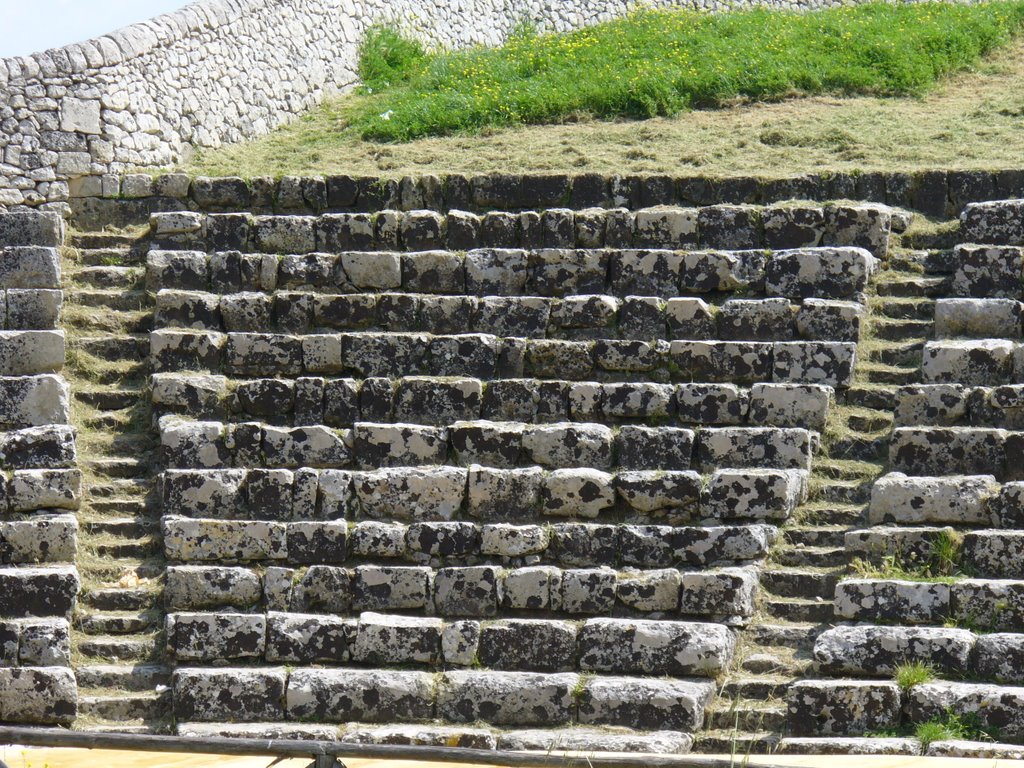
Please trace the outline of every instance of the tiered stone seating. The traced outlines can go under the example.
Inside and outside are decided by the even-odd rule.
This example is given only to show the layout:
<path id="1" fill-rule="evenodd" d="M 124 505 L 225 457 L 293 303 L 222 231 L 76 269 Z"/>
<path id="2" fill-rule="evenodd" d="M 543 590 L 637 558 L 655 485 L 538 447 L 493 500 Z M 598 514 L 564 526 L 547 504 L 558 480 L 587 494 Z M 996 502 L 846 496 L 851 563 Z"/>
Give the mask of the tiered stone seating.
<path id="1" fill-rule="evenodd" d="M 963 243 L 955 248 L 951 291 L 935 302 L 935 338 L 924 345 L 920 383 L 898 389 L 889 457 L 890 472 L 874 483 L 869 508 L 870 528 L 846 534 L 848 554 L 917 578 L 852 578 L 840 581 L 835 594 L 835 616 L 848 622 L 821 633 L 813 650 L 820 672 L 849 679 L 804 681 L 788 692 L 791 730 L 801 736 L 854 735 L 903 728 L 956 715 L 1010 742 L 1024 739 L 1024 677 L 1020 671 L 1024 638 L 1024 568 L 1020 563 L 1024 484 L 1024 418 L 1024 351 L 1021 314 L 1024 286 L 1024 200 L 968 205 L 961 218 Z M 933 669 L 937 679 L 902 691 L 892 679 L 898 664 L 920 661 Z M 1011 754 L 949 742 L 934 754 Z"/>
<path id="2" fill-rule="evenodd" d="M 155 214 L 146 280 L 157 295 L 157 327 L 151 335 L 152 391 L 166 468 L 162 480 L 168 651 L 175 660 L 174 709 L 180 734 L 337 734 L 335 724 L 350 723 L 345 738 L 373 742 L 452 743 L 483 747 L 687 751 L 735 647 L 734 629 L 753 615 L 758 568 L 782 523 L 807 495 L 807 476 L 834 391 L 851 383 L 865 287 L 888 240 L 888 213 L 879 207 L 707 207 L 472 214 L 421 211 L 291 216 Z"/>
<path id="3" fill-rule="evenodd" d="M 0 214 L 0 721 L 39 724 L 67 724 L 77 713 L 77 685 L 72 671 L 69 623 L 79 586 L 75 563 L 77 523 L 74 513 L 80 502 L 80 477 L 76 466 L 75 435 L 68 423 L 68 386 L 60 375 L 64 360 L 64 335 L 57 327 L 62 298 L 58 246 L 63 242 L 63 224 L 55 214 Z"/>

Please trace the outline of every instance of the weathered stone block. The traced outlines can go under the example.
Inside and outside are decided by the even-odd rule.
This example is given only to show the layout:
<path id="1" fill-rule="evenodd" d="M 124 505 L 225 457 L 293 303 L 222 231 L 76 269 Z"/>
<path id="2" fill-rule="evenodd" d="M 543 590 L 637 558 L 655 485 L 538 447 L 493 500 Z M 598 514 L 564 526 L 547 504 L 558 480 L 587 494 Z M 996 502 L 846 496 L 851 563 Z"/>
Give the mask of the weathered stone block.
<path id="1" fill-rule="evenodd" d="M 573 694 L 579 679 L 578 675 L 568 673 L 542 674 L 524 672 L 470 671 L 455 671 L 443 673 L 437 695 L 437 714 L 440 718 L 455 722 L 470 722 L 481 720 L 497 725 L 554 725 L 569 722 L 572 718 L 574 704 Z"/>
<path id="2" fill-rule="evenodd" d="M 857 735 L 896 727 L 900 721 L 901 695 L 896 682 L 866 681 L 822 681 L 804 680 L 792 684 L 787 691 L 788 727 L 797 736 L 841 734 L 846 735 Z"/>

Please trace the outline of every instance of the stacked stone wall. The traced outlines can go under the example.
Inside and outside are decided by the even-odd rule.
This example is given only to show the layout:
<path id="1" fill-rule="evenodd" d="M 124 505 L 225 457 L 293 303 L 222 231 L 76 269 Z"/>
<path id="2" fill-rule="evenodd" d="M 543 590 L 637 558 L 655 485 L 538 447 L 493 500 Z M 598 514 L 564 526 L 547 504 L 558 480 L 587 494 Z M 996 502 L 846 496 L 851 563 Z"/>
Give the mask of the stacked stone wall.
<path id="1" fill-rule="evenodd" d="M 77 686 L 71 666 L 70 623 L 80 585 L 75 565 L 78 524 L 75 515 L 80 499 L 80 479 L 76 464 L 75 436 L 69 424 L 69 391 L 61 373 L 65 356 L 63 331 L 58 328 L 62 299 L 59 248 L 63 244 L 64 224 L 56 214 L 25 213 L 0 215 L 0 720 L 43 724 L 70 723 L 77 713 Z"/>

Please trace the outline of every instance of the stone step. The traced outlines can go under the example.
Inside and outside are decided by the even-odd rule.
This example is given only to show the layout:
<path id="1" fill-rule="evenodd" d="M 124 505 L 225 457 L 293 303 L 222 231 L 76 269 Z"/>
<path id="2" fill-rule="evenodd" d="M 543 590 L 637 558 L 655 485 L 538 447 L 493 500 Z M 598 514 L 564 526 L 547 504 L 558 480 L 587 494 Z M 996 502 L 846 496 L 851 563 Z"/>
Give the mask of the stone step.
<path id="1" fill-rule="evenodd" d="M 798 518 L 802 525 L 829 526 L 843 526 L 848 528 L 852 526 L 860 526 L 866 524 L 865 505 L 843 504 L 834 504 L 822 502 L 807 503 L 799 508 Z"/>
<path id="2" fill-rule="evenodd" d="M 767 754 L 771 753 L 781 738 L 780 734 L 769 732 L 747 733 L 729 730 L 707 730 L 699 733 L 691 751 L 700 754 L 734 755 L 738 761 L 736 765 L 742 765 L 746 754 Z"/>
<path id="3" fill-rule="evenodd" d="M 80 602 L 98 610 L 123 611 L 136 611 L 148 609 L 154 606 L 159 599 L 160 593 L 152 588 L 123 588 L 111 587 L 90 590 L 82 593 L 80 597 Z"/>
<path id="4" fill-rule="evenodd" d="M 831 622 L 834 618 L 832 601 L 819 601 L 795 598 L 770 598 L 764 601 L 764 609 L 766 614 L 774 618 L 790 621 L 823 623 Z"/>
<path id="5" fill-rule="evenodd" d="M 834 503 L 854 504 L 867 502 L 870 496 L 871 481 L 857 480 L 839 480 L 829 479 L 812 484 L 811 500 Z"/>
<path id="6" fill-rule="evenodd" d="M 817 547 L 783 546 L 774 551 L 773 556 L 777 563 L 784 566 L 800 568 L 801 567 L 830 568 L 846 565 L 848 558 L 844 547 Z"/>
<path id="7" fill-rule="evenodd" d="M 134 312 L 147 309 L 153 306 L 153 302 L 150 296 L 143 291 L 102 290 L 98 289 L 72 289 L 65 291 L 66 304 L 107 309 L 117 311 Z"/>
<path id="8" fill-rule="evenodd" d="M 78 232 L 71 234 L 69 240 L 71 245 L 81 250 L 107 249 L 129 250 L 139 244 L 143 232 Z"/>
<path id="9" fill-rule="evenodd" d="M 835 592 L 835 586 L 842 574 L 837 570 L 832 571 L 822 570 L 810 570 L 794 568 L 766 568 L 760 573 L 761 587 L 777 597 L 805 598 L 810 599 L 821 598 L 831 601 Z"/>
<path id="10" fill-rule="evenodd" d="M 891 412 L 880 411 L 876 410 L 869 412 L 862 412 L 850 413 L 847 418 L 847 425 L 852 429 L 858 432 L 870 434 L 888 430 L 892 428 L 893 418 Z"/>
<path id="11" fill-rule="evenodd" d="M 106 586 L 119 586 L 127 575 L 141 580 L 158 578 L 164 575 L 166 565 L 162 558 L 151 557 L 143 558 L 134 557 L 128 558 L 119 558 L 107 556 L 98 560 L 94 559 L 90 562 L 79 561 L 79 567 L 83 572 L 87 571 L 91 575 L 93 582 L 106 582 Z"/>
<path id="12" fill-rule="evenodd" d="M 780 529 L 785 541 L 791 545 L 831 547 L 844 546 L 845 534 L 850 528 L 844 525 L 816 525 L 814 526 L 788 526 Z"/>
<path id="13" fill-rule="evenodd" d="M 873 463 L 885 460 L 888 450 L 888 437 L 879 437 L 861 433 L 852 432 L 833 441 L 828 447 L 828 455 L 832 458 L 861 461 Z"/>
<path id="14" fill-rule="evenodd" d="M 854 480 L 869 481 L 878 475 L 883 471 L 881 466 L 873 463 L 854 460 L 849 460 L 825 458 L 818 458 L 814 461 L 812 470 L 815 477 L 831 480 Z"/>
<path id="15" fill-rule="evenodd" d="M 144 269 L 140 267 L 128 266 L 87 266 L 71 271 L 67 276 L 72 282 L 80 285 L 98 288 L 115 288 L 122 289 L 136 287 L 144 277 Z"/>
<path id="16" fill-rule="evenodd" d="M 813 623 L 789 621 L 785 622 L 764 622 L 753 624 L 745 630 L 745 638 L 759 645 L 769 647 L 780 646 L 806 652 L 812 651 L 817 636 L 821 633 L 822 628 Z"/>
<path id="17" fill-rule="evenodd" d="M 125 635 L 142 633 L 160 625 L 160 617 L 152 612 L 140 613 L 122 612 L 124 613 L 95 613 L 76 616 L 76 624 L 82 632 L 92 635 Z"/>
<path id="18" fill-rule="evenodd" d="M 920 366 L 924 345 L 923 341 L 919 340 L 904 344 L 879 347 L 870 350 L 867 359 L 884 365 L 897 366 Z"/>
<path id="19" fill-rule="evenodd" d="M 80 465 L 85 469 L 100 477 L 124 479 L 132 479 L 146 476 L 150 470 L 150 464 L 148 460 L 122 457 L 114 458 L 93 458 L 80 460 Z"/>
<path id="20" fill-rule="evenodd" d="M 79 716 L 92 717 L 115 721 L 119 720 L 134 721 L 139 719 L 148 720 L 159 718 L 169 711 L 170 698 L 167 693 L 159 694 L 152 692 L 119 692 L 111 695 L 80 695 L 78 700 L 79 704 Z"/>
<path id="21" fill-rule="evenodd" d="M 144 360 L 149 354 L 149 336 L 142 334 L 135 335 L 111 335 L 91 337 L 81 337 L 74 343 L 81 350 L 95 357 L 108 361 L 131 360 L 129 361 Z"/>
<path id="22" fill-rule="evenodd" d="M 98 336 L 109 333 L 128 334 L 147 334 L 154 329 L 155 321 L 154 313 L 147 310 L 126 311 L 101 308 L 90 308 L 87 312 L 80 311 L 73 313 L 69 313 L 66 317 L 65 325 L 78 331 L 80 335 Z"/>
<path id="23" fill-rule="evenodd" d="M 156 519 L 134 518 L 114 518 L 98 520 L 82 520 L 80 524 L 83 532 L 101 536 L 115 536 L 133 538 L 152 535 L 159 529 L 159 523 Z"/>
<path id="24" fill-rule="evenodd" d="M 144 663 L 140 664 L 96 664 L 79 666 L 74 670 L 79 687 L 96 689 L 114 688 L 126 691 L 151 691 L 158 686 L 170 684 L 172 670 L 165 665 L 153 663 Z"/>
<path id="25" fill-rule="evenodd" d="M 887 341 L 903 341 L 915 339 L 926 339 L 934 337 L 934 322 L 926 320 L 891 320 L 881 319 L 874 322 L 872 326 L 872 331 L 877 338 Z"/>
<path id="26" fill-rule="evenodd" d="M 80 542 L 80 548 L 85 551 L 93 553 L 102 558 L 135 559 L 144 559 L 155 555 L 160 549 L 159 541 L 153 537 L 145 537 L 134 540 L 107 538 L 102 539 L 92 538 Z"/>
<path id="27" fill-rule="evenodd" d="M 157 639 L 156 635 L 125 635 L 123 636 L 92 636 L 79 638 L 77 642 L 78 651 L 83 656 L 90 658 L 123 661 L 142 661 L 151 660 L 156 657 Z"/>
<path id="28" fill-rule="evenodd" d="M 732 729 L 746 731 L 780 731 L 785 724 L 786 707 L 776 704 L 768 704 L 762 701 L 735 700 L 731 702 L 719 702 L 706 712 L 705 725 L 712 729 Z"/>
<path id="29" fill-rule="evenodd" d="M 93 511 L 100 514 L 122 514 L 143 515 L 148 507 L 145 497 L 139 498 L 105 498 L 88 500 L 86 506 Z"/>
<path id="30" fill-rule="evenodd" d="M 925 298 L 876 297 L 869 301 L 869 305 L 872 313 L 882 317 L 899 320 L 932 320 L 934 316 L 935 303 L 933 299 Z"/>
<path id="31" fill-rule="evenodd" d="M 103 483 L 97 483 L 88 485 L 85 492 L 85 497 L 89 499 L 109 499 L 129 497 L 144 497 L 151 488 L 152 481 L 147 479 L 131 478 L 116 478 Z"/>
<path id="32" fill-rule="evenodd" d="M 928 277 L 902 273 L 894 276 L 882 276 L 876 279 L 875 286 L 878 296 L 933 297 L 943 294 L 947 291 L 950 281 L 949 277 Z"/>
<path id="33" fill-rule="evenodd" d="M 877 363 L 866 362 L 860 366 L 860 373 L 864 375 L 869 382 L 878 384 L 903 385 L 919 383 L 921 379 L 920 366 L 909 367 L 889 366 Z"/>
<path id="34" fill-rule="evenodd" d="M 755 677 L 744 677 L 731 679 L 724 683 L 720 691 L 720 696 L 732 699 L 766 700 L 781 697 L 792 680 L 790 677 L 772 677 L 766 674 L 762 674 Z"/>
<path id="35" fill-rule="evenodd" d="M 100 390 L 77 390 L 73 393 L 76 400 L 94 408 L 105 411 L 123 410 L 132 406 L 146 396 L 138 390 L 113 388 Z"/>
<path id="36" fill-rule="evenodd" d="M 896 399 L 896 393 L 894 387 L 883 385 L 873 385 L 855 384 L 846 390 L 844 396 L 845 403 L 850 406 L 874 409 L 891 412 L 895 409 Z"/>

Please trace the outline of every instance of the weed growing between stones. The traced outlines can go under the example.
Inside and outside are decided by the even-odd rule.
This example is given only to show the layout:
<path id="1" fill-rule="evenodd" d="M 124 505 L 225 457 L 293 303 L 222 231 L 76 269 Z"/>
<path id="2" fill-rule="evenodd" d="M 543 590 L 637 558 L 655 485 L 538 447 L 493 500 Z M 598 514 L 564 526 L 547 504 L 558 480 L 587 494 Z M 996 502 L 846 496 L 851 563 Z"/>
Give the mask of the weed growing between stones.
<path id="1" fill-rule="evenodd" d="M 991 729 L 983 728 L 977 716 L 972 714 L 958 715 L 948 711 L 945 716 L 920 724 L 916 727 L 914 735 L 921 743 L 923 751 L 933 742 L 947 740 L 992 741 L 995 735 Z"/>
<path id="2" fill-rule="evenodd" d="M 804 13 L 758 10 L 710 14 L 679 10 L 638 10 L 624 18 L 563 34 L 539 34 L 527 27 L 518 28 L 502 47 L 425 54 L 419 45 L 394 30 L 375 28 L 362 46 L 360 68 L 367 98 L 353 105 L 352 128 L 364 139 L 398 141 L 512 125 L 557 122 L 577 116 L 648 118 L 704 107 L 719 107 L 737 99 L 776 100 L 796 94 L 920 95 L 944 75 L 965 68 L 1016 33 L 1024 21 L 1024 3 L 996 2 L 969 6 L 933 3 L 908 5 L 872 4 Z M 767 141 L 800 139 L 767 137 Z"/>
<path id="3" fill-rule="evenodd" d="M 962 536 L 954 531 L 941 531 L 931 536 L 928 550 L 922 557 L 915 552 L 905 553 L 900 552 L 883 557 L 879 563 L 872 563 L 859 558 L 852 560 L 850 566 L 851 571 L 860 578 L 891 579 L 926 582 L 951 583 L 969 575 L 960 563 L 960 553 L 962 545 Z"/>
<path id="4" fill-rule="evenodd" d="M 913 686 L 926 683 L 931 682 L 935 679 L 935 674 L 933 668 L 929 665 L 922 662 L 917 661 L 901 664 L 895 669 L 894 679 L 901 689 L 905 691 L 910 690 Z"/>

